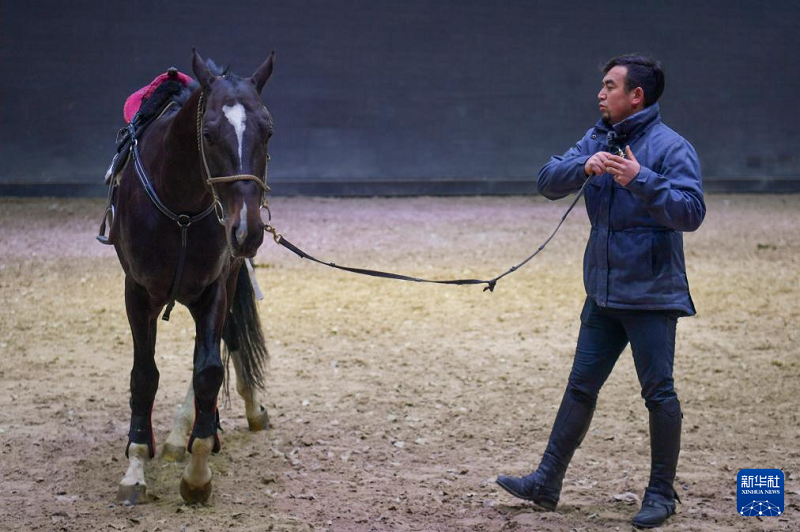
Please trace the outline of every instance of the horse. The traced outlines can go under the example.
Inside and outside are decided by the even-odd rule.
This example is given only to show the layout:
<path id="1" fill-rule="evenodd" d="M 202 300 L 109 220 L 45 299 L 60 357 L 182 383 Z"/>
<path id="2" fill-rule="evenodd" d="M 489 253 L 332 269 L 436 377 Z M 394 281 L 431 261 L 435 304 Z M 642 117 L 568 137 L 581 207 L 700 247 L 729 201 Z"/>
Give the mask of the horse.
<path id="1" fill-rule="evenodd" d="M 186 88 L 176 104 L 169 107 L 132 141 L 133 164 L 126 164 L 115 185 L 115 210 L 108 239 L 114 246 L 125 275 L 125 304 L 133 340 L 133 365 L 130 377 L 131 420 L 126 453 L 128 468 L 118 487 L 118 499 L 127 505 L 147 501 L 144 465 L 157 455 L 151 417 L 160 374 L 154 358 L 158 317 L 166 305 L 165 320 L 175 301 L 187 306 L 196 326 L 192 377 L 184 406 L 180 408 L 162 454 L 165 460 L 183 460 L 185 451 L 192 453 L 181 478 L 180 493 L 186 503 L 207 504 L 212 492 L 212 474 L 208 464 L 209 455 L 219 451 L 217 398 L 227 371 L 221 355 L 221 339 L 234 365 L 237 389 L 245 401 L 249 429 L 255 431 L 268 429 L 268 413 L 258 400 L 264 388 L 264 367 L 267 351 L 255 301 L 254 292 L 245 262 L 255 255 L 265 236 L 261 210 L 266 206 L 268 143 L 273 131 L 272 117 L 261 99 L 261 91 L 273 72 L 274 50 L 249 79 L 226 73 L 193 51 L 192 68 L 198 83 Z"/>

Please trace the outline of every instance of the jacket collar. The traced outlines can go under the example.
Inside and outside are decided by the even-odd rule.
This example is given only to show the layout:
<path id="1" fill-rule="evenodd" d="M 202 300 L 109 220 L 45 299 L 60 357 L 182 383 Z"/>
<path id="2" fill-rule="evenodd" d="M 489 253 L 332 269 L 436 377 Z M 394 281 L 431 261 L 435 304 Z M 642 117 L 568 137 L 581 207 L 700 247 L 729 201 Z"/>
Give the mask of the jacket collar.
<path id="1" fill-rule="evenodd" d="M 601 118 L 597 123 L 595 129 L 605 133 L 613 130 L 619 138 L 631 138 L 643 132 L 651 126 L 661 122 L 659 103 L 656 103 L 611 126 Z"/>

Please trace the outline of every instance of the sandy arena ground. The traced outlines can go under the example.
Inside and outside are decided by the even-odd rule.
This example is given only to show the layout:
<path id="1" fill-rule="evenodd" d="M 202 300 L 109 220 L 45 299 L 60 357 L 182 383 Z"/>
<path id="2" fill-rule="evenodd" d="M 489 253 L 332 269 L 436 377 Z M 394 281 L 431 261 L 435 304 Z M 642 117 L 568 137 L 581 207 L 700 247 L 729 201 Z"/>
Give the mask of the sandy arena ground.
<path id="1" fill-rule="evenodd" d="M 223 451 L 212 460 L 215 493 L 210 507 L 185 507 L 177 491 L 182 465 L 155 459 L 146 468 L 152 502 L 128 508 L 115 503 L 116 488 L 126 468 L 124 453 L 129 418 L 128 383 L 133 351 L 123 303 L 123 275 L 113 250 L 94 242 L 102 207 L 101 200 L 0 198 L 0 530 L 17 531 L 374 531 L 628 531 L 649 474 L 647 418 L 629 351 L 625 352 L 600 397 L 593 425 L 567 476 L 558 513 L 542 513 L 500 491 L 493 481 L 498 473 L 524 474 L 539 463 L 569 371 L 583 300 L 581 265 L 588 224 L 583 208 L 576 209 L 550 246 L 524 269 L 501 281 L 493 295 L 478 288 L 423 285 L 355 276 L 310 263 L 267 241 L 258 254 L 258 278 L 267 298 L 259 305 L 272 357 L 267 402 L 274 428 L 250 434 L 238 395 L 222 409 Z M 800 273 L 800 196 L 709 196 L 706 224 L 685 238 L 689 277 L 699 316 L 679 321 L 675 379 L 685 413 L 683 446 L 677 484 L 683 503 L 664 531 L 800 530 Z M 478 198 L 350 199 L 277 198 L 272 201 L 275 224 L 294 243 L 319 256 L 342 264 L 389 269 L 419 276 L 493 276 L 528 255 L 551 231 L 567 204 L 523 197 Z M 161 446 L 190 378 L 194 328 L 186 309 L 178 306 L 170 322 L 160 324 L 156 358 L 162 375 L 152 423 Z M 736 515 L 736 472 L 751 467 L 782 468 L 786 475 L 786 513 L 780 518 L 744 518 Z"/>

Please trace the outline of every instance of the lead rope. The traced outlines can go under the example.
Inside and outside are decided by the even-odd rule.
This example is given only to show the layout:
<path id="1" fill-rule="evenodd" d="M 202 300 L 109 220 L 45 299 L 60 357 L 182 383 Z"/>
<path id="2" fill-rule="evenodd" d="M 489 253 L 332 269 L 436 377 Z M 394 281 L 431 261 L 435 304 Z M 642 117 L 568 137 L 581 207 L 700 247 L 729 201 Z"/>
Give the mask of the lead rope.
<path id="1" fill-rule="evenodd" d="M 473 279 L 435 280 L 420 278 L 394 273 L 368 269 L 356 268 L 338 265 L 332 262 L 326 262 L 318 259 L 306 253 L 283 237 L 268 221 L 265 225 L 264 230 L 272 234 L 275 242 L 301 257 L 326 266 L 358 274 L 386 278 L 424 283 L 460 285 L 487 284 L 483 291 L 488 290 L 492 293 L 499 280 L 521 268 L 542 251 L 553 238 L 583 194 L 589 180 L 588 177 L 583 184 L 572 202 L 549 237 L 529 256 L 517 265 L 513 266 L 503 273 L 489 280 Z"/>

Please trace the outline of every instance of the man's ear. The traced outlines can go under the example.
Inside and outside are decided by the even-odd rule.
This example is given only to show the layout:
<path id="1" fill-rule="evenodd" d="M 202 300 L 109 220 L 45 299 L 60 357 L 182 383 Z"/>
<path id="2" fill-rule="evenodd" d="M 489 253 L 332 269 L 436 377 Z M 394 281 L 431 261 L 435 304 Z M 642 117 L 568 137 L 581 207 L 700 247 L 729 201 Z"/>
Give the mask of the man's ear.
<path id="1" fill-rule="evenodd" d="M 632 91 L 632 96 L 631 103 L 633 107 L 638 107 L 640 104 L 643 108 L 645 105 L 645 101 L 643 89 L 641 87 L 637 87 Z"/>

